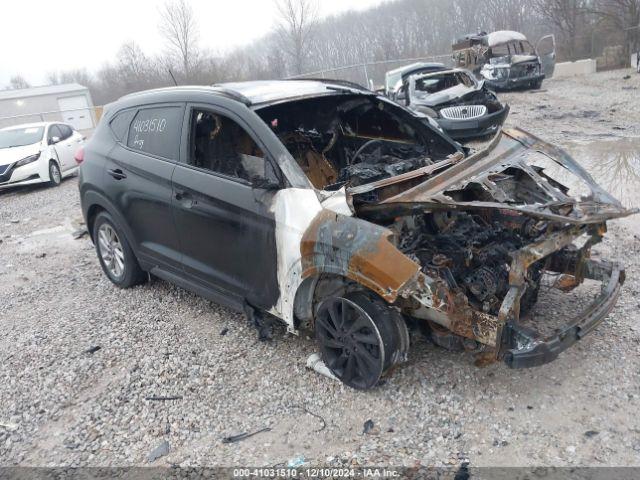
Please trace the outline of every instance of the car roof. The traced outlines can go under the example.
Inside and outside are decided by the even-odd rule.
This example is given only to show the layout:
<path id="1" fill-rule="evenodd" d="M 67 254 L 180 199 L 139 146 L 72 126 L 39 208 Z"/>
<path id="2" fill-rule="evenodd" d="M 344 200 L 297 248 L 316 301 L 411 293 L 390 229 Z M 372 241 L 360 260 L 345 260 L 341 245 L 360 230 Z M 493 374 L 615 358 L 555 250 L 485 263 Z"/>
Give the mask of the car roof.
<path id="1" fill-rule="evenodd" d="M 277 103 L 284 101 L 302 98 L 326 95 L 333 95 L 339 92 L 343 92 L 347 91 L 355 93 L 373 93 L 356 84 L 350 85 L 344 82 L 327 80 L 314 80 L 292 79 L 290 80 L 278 80 L 233 82 L 216 85 L 220 87 L 237 93 L 248 99 L 252 105 L 261 105 Z"/>
<path id="2" fill-rule="evenodd" d="M 356 84 L 350 85 L 344 82 L 327 80 L 309 80 L 297 79 L 295 80 L 276 80 L 233 82 L 218 84 L 211 86 L 177 86 L 143 91 L 127 95 L 118 100 L 149 99 L 179 92 L 197 94 L 208 93 L 227 97 L 252 107 L 269 105 L 286 101 L 304 98 L 327 95 L 334 95 L 338 93 L 375 94 Z"/>
<path id="3" fill-rule="evenodd" d="M 528 41 L 525 35 L 519 32 L 513 31 L 503 30 L 499 31 L 492 32 L 487 35 L 487 44 L 491 47 L 499 45 L 513 41 Z"/>

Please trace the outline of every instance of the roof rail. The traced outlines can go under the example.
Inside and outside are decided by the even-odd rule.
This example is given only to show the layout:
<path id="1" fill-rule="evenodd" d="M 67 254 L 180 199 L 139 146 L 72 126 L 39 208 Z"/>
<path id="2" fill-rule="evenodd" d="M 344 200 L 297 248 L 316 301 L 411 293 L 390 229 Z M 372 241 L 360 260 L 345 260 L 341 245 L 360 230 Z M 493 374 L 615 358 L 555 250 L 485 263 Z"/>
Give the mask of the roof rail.
<path id="1" fill-rule="evenodd" d="M 371 90 L 355 82 L 344 80 L 333 79 L 321 78 L 288 78 L 284 80 L 291 81 L 314 81 L 327 84 L 332 84 L 346 87 L 358 90 L 364 91 L 371 92 Z"/>
<path id="2" fill-rule="evenodd" d="M 238 92 L 234 90 L 224 87 L 219 84 L 214 84 L 210 87 L 217 92 L 223 95 L 227 96 L 232 99 L 243 103 L 247 106 L 251 106 L 252 103 L 250 99 Z"/>
<path id="3" fill-rule="evenodd" d="M 144 95 L 151 93 L 156 93 L 165 91 L 180 90 L 186 90 L 203 91 L 211 93 L 217 93 L 250 106 L 251 102 L 248 98 L 238 92 L 217 85 L 207 86 L 206 85 L 200 86 L 185 86 L 165 87 L 130 93 L 120 97 L 120 100 Z"/>

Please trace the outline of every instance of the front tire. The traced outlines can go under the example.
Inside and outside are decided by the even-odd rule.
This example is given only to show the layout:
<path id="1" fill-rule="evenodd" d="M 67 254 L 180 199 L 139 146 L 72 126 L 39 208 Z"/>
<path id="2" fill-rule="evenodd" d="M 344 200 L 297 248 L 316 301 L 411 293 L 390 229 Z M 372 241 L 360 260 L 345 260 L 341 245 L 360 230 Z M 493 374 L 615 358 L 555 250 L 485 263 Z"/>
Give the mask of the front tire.
<path id="1" fill-rule="evenodd" d="M 381 300 L 369 293 L 359 291 L 340 296 L 328 297 L 319 304 L 315 318 L 315 326 L 316 338 L 323 361 L 336 377 L 350 387 L 361 390 L 369 389 L 375 386 L 385 372 L 398 363 L 405 360 L 409 345 L 408 331 L 400 313 L 392 309 Z"/>
<path id="2" fill-rule="evenodd" d="M 136 258 L 125 236 L 116 226 L 110 214 L 106 212 L 101 212 L 95 219 L 93 231 L 93 238 L 99 261 L 106 276 L 117 286 L 121 288 L 128 288 L 143 282 L 146 276 L 140 267 Z"/>
<path id="3" fill-rule="evenodd" d="M 60 169 L 58 165 L 55 161 L 50 161 L 49 166 L 49 185 L 55 187 L 61 185 L 62 177 Z"/>

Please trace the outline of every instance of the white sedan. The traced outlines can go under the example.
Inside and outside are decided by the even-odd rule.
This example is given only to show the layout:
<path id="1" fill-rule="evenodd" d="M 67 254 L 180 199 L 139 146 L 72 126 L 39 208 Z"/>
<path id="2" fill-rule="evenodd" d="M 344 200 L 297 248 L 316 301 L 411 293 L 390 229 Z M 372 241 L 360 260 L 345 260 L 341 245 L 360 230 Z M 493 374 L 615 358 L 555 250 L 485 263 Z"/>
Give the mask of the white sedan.
<path id="1" fill-rule="evenodd" d="M 8 127 L 0 130 L 0 189 L 9 186 L 25 185 L 46 182 L 54 186 L 60 185 L 62 178 L 76 173 L 79 166 L 74 157 L 78 148 L 84 144 L 85 137 L 67 124 L 54 122 L 42 122 Z"/>

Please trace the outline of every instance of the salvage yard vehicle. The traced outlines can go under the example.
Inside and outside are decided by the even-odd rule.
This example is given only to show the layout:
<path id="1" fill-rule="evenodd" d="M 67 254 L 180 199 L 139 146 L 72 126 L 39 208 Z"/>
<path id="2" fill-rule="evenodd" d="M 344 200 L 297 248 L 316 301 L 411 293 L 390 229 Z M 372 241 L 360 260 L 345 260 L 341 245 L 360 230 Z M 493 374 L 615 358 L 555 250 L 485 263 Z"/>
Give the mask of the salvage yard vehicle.
<path id="1" fill-rule="evenodd" d="M 384 78 L 390 82 L 397 78 L 396 85 L 386 85 L 385 90 L 390 98 L 418 112 L 433 118 L 448 135 L 455 139 L 469 139 L 493 134 L 502 126 L 509 112 L 508 105 L 503 106 L 493 92 L 489 90 L 483 81 L 478 81 L 469 70 L 459 69 L 449 69 L 442 64 L 432 63 L 416 63 L 391 72 Z"/>
<path id="2" fill-rule="evenodd" d="M 368 90 L 325 82 L 296 80 L 234 83 L 211 87 L 175 87 L 129 95 L 106 107 L 96 131 L 84 150 L 79 183 L 82 210 L 103 271 L 115 285 L 124 288 L 146 281 L 149 273 L 235 309 L 254 313 L 257 319 L 280 318 L 292 334 L 313 325 L 321 357 L 332 373 L 344 383 L 359 390 L 373 387 L 385 373 L 408 358 L 409 338 L 407 323 L 420 325 L 437 345 L 474 352 L 480 362 L 503 361 L 513 369 L 546 364 L 601 323 L 615 303 L 625 276 L 620 264 L 590 259 L 590 248 L 603 238 L 607 220 L 634 214 L 596 184 L 585 170 L 563 151 L 518 128 L 497 133 L 486 149 L 472 154 L 403 107 Z M 585 310 L 572 319 L 532 315 L 544 278 L 555 278 L 553 291 L 562 297 L 590 282 L 602 284 Z"/>
<path id="3" fill-rule="evenodd" d="M 555 35 L 542 36 L 535 48 L 522 33 L 513 31 L 497 31 L 488 34 L 484 32 L 465 36 L 457 41 L 452 47 L 454 61 L 458 67 L 470 69 L 480 78 L 484 79 L 490 88 L 497 91 L 528 88 L 537 89 L 541 88 L 544 78 L 552 78 L 555 67 Z"/>
<path id="4" fill-rule="evenodd" d="M 8 127 L 0 130 L 0 188 L 12 186 L 25 185 L 47 182 L 53 186 L 59 185 L 64 177 L 77 173 L 78 165 L 74 158 L 75 152 L 84 142 L 84 136 L 75 130 L 69 125 L 63 123 L 41 122 Z"/>

